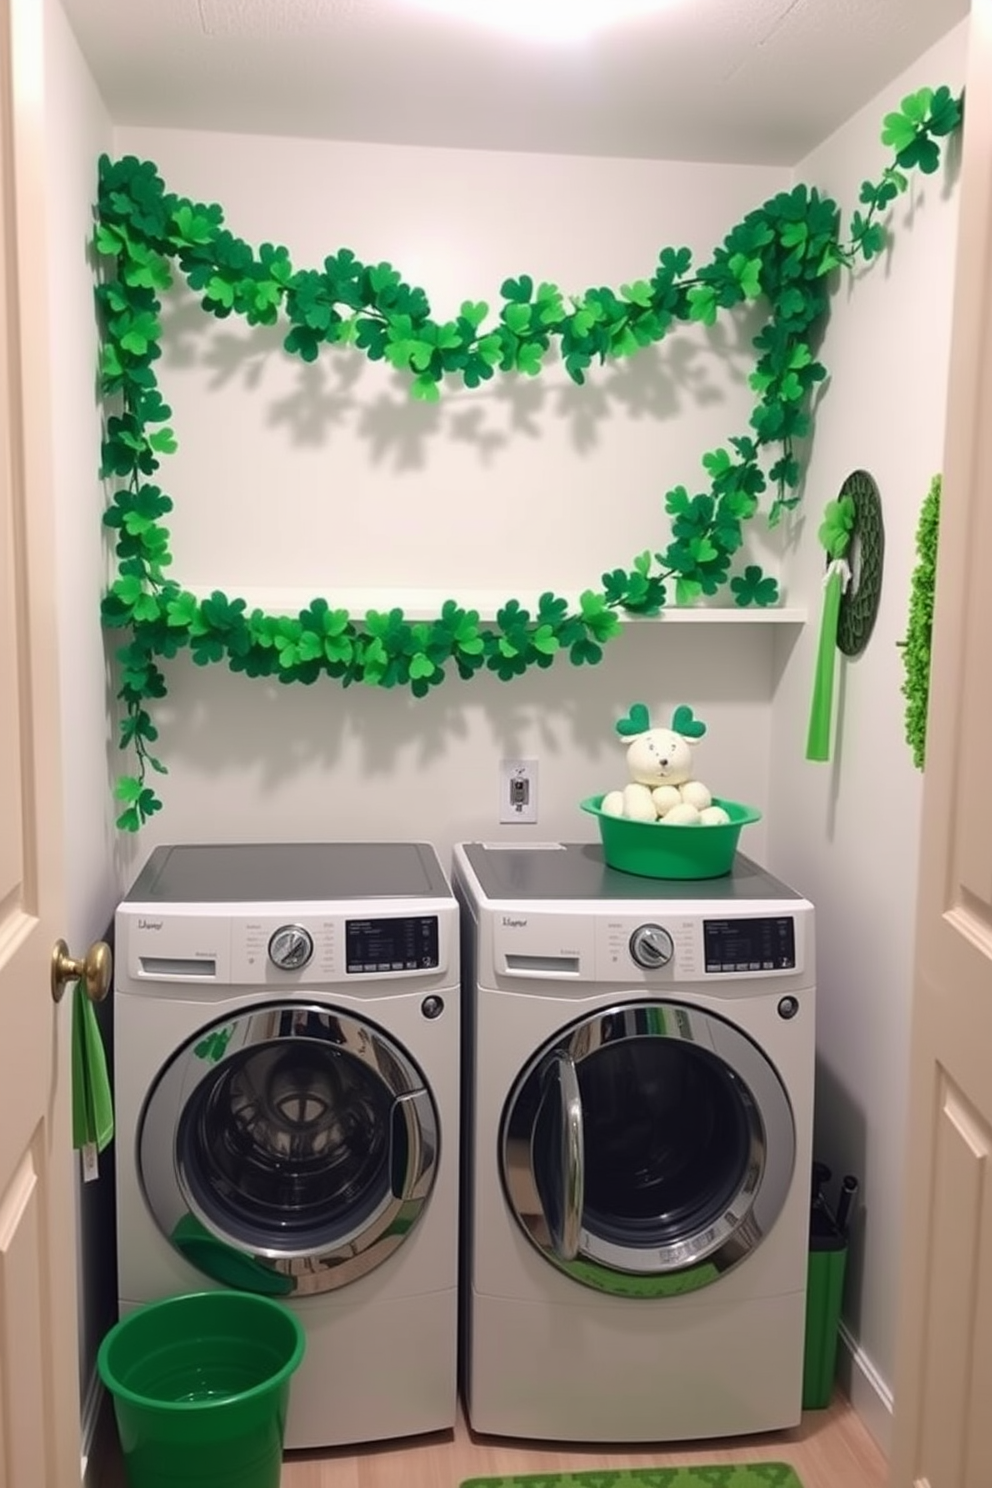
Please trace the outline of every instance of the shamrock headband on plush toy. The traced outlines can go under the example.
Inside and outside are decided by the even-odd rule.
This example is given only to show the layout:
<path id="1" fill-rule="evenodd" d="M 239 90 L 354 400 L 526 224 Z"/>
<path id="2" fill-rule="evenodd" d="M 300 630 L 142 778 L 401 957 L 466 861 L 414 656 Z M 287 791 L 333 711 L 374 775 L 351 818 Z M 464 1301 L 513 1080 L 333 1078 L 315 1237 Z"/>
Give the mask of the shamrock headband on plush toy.
<path id="1" fill-rule="evenodd" d="M 615 724 L 616 731 L 624 742 L 630 742 L 635 738 L 647 732 L 651 727 L 649 711 L 644 703 L 639 702 L 632 704 L 627 715 Z M 671 730 L 689 740 L 700 739 L 706 733 L 706 725 L 700 720 L 695 718 L 692 708 L 687 705 L 678 705 L 672 717 Z"/>

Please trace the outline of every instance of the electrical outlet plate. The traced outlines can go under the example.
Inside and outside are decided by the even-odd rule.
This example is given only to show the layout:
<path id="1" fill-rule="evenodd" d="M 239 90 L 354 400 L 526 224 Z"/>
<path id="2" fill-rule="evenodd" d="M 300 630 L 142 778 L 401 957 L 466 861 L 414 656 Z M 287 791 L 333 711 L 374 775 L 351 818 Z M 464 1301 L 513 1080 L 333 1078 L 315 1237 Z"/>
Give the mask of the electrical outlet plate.
<path id="1" fill-rule="evenodd" d="M 537 761 L 533 759 L 505 759 L 500 762 L 499 800 L 499 823 L 519 823 L 532 824 L 537 822 Z"/>

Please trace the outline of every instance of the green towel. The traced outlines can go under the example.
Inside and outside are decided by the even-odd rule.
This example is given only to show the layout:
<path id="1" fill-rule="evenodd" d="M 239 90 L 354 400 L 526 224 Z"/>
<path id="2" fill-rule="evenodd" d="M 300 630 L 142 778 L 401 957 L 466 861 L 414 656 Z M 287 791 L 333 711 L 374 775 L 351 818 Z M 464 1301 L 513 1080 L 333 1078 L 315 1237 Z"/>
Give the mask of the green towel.
<path id="1" fill-rule="evenodd" d="M 827 504 L 817 536 L 827 555 L 828 565 L 824 578 L 823 605 L 806 749 L 806 760 L 825 762 L 830 756 L 837 635 L 842 595 L 851 581 L 851 570 L 846 559 L 856 525 L 857 511 L 853 495 L 843 493 L 838 499 Z"/>
<path id="2" fill-rule="evenodd" d="M 841 597 L 851 572 L 843 559 L 835 559 L 829 566 L 824 585 L 822 615 L 807 739 L 806 758 L 810 761 L 824 762 L 830 759 L 837 631 Z"/>
<path id="3" fill-rule="evenodd" d="M 72 1024 L 72 1104 L 73 1146 L 77 1150 L 91 1145 L 100 1153 L 110 1141 L 114 1131 L 113 1107 L 105 1052 L 94 1006 L 86 994 L 80 979 L 73 989 Z"/>

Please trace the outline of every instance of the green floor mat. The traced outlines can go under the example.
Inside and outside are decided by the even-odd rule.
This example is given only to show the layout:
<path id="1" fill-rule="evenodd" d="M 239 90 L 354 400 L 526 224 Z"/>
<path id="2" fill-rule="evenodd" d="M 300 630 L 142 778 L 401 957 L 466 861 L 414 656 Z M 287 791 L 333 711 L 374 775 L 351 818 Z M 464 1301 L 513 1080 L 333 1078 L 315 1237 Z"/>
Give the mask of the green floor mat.
<path id="1" fill-rule="evenodd" d="M 737 1465 L 715 1464 L 650 1468 L 593 1469 L 575 1472 L 555 1472 L 475 1478 L 463 1481 L 459 1488 L 803 1488 L 800 1479 L 791 1467 L 778 1461 Z"/>

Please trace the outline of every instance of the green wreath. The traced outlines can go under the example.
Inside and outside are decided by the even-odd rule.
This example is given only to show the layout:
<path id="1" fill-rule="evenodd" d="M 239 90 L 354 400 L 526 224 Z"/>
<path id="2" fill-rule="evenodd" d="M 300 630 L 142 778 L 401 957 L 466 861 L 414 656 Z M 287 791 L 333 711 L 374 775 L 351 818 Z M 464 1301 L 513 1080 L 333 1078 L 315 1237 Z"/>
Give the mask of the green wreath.
<path id="1" fill-rule="evenodd" d="M 942 87 L 909 95 L 884 121 L 882 139 L 894 155 L 877 182 L 865 181 L 844 242 L 836 203 L 803 184 L 772 198 L 733 227 L 708 263 L 693 271 L 689 249 L 664 247 L 649 277 L 569 296 L 524 274 L 504 280 L 496 320 L 484 302 L 466 301 L 453 321 L 435 322 L 424 290 L 408 285 L 390 264 L 363 265 L 348 248 L 328 255 L 320 269 L 294 269 L 286 249 L 266 242 L 256 251 L 225 228 L 220 206 L 198 204 L 167 191 L 155 165 L 132 158 L 100 160 L 96 242 L 106 275 L 97 290 L 102 338 L 100 381 L 108 405 L 101 474 L 119 482 L 103 520 L 115 535 L 116 575 L 102 603 L 103 624 L 127 635 L 116 651 L 123 713 L 119 743 L 134 756 L 134 770 L 117 781 L 120 829 L 135 830 L 162 805 L 148 777 L 166 768 L 151 750 L 158 734 L 147 705 L 167 693 L 161 663 L 187 647 L 197 665 L 226 661 L 235 672 L 309 683 L 324 675 L 347 685 L 406 686 L 419 697 L 444 680 L 449 664 L 466 681 L 484 669 L 507 681 L 564 653 L 576 665 L 598 663 L 605 643 L 619 631 L 618 613 L 653 616 L 672 600 L 684 605 L 729 587 L 738 606 L 777 604 L 778 582 L 753 563 L 734 573 L 733 563 L 766 489 L 774 493 L 766 515 L 772 524 L 798 502 L 801 471 L 795 445 L 810 432 L 812 392 L 827 374 L 811 349 L 828 313 L 830 272 L 878 256 L 888 236 L 880 216 L 908 186 L 907 170 L 936 171 L 941 141 L 961 123 L 961 100 Z M 705 490 L 676 485 L 664 497 L 672 528 L 667 543 L 649 547 L 584 591 L 575 609 L 548 588 L 533 611 L 508 598 L 491 626 L 450 598 L 435 621 L 409 622 L 398 607 L 356 618 L 320 597 L 294 616 L 267 614 L 219 591 L 202 600 L 169 576 L 171 499 L 156 479 L 162 458 L 178 447 L 154 368 L 161 353 L 161 299 L 179 273 L 214 316 L 242 315 L 251 326 L 288 320 L 285 351 L 312 362 L 325 344 L 347 345 L 406 374 L 414 397 L 432 402 L 450 379 L 474 389 L 499 374 L 538 375 L 553 349 L 579 385 L 593 364 L 634 354 L 683 321 L 713 325 L 719 312 L 763 298 L 769 318 L 753 342 L 758 357 L 749 383 L 756 397 L 749 428 L 702 456 Z"/>
<path id="2" fill-rule="evenodd" d="M 884 551 L 884 529 L 880 496 L 875 482 L 867 472 L 859 470 L 847 477 L 841 489 L 841 497 L 850 497 L 853 503 L 854 517 L 851 542 L 856 543 L 858 556 L 851 580 L 841 595 L 837 626 L 837 647 L 845 655 L 852 658 L 859 656 L 868 644 L 877 616 L 881 597 Z"/>

